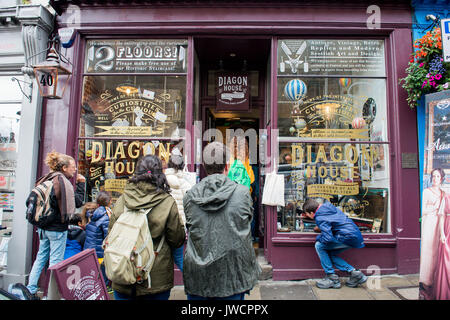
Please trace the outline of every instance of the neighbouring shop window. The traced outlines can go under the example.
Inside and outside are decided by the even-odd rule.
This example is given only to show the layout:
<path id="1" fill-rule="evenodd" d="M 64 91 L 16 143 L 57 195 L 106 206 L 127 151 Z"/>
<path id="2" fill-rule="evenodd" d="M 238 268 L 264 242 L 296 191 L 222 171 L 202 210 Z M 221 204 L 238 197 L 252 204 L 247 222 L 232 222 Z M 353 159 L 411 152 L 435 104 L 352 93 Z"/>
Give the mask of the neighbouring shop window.
<path id="1" fill-rule="evenodd" d="M 136 163 L 139 157 L 146 154 L 157 154 L 166 164 L 169 159 L 170 151 L 176 146 L 183 152 L 185 132 L 186 100 L 187 40 L 179 39 L 161 39 L 157 40 L 88 40 L 87 45 L 83 83 L 82 102 L 80 116 L 78 154 L 79 171 L 87 177 L 87 201 L 95 201 L 98 191 L 110 191 L 114 201 L 120 196 L 127 180 L 134 172 Z"/>
<path id="2" fill-rule="evenodd" d="M 390 183 L 388 158 L 389 146 L 387 134 L 386 81 L 385 73 L 384 40 L 310 40 L 286 39 L 278 41 L 278 106 L 279 150 L 279 173 L 285 175 L 285 207 L 278 207 L 277 227 L 280 232 L 312 232 L 315 224 L 301 216 L 304 201 L 309 197 L 316 198 L 320 201 L 329 201 L 353 219 L 363 233 L 386 233 L 390 231 L 389 200 L 389 189 Z"/>
<path id="3" fill-rule="evenodd" d="M 23 77 L 19 75 L 2 75 L 0 78 L 0 86 L 2 89 L 2 94 L 0 98 L 0 227 L 0 270 L 7 265 L 7 250 L 12 231 L 12 225 L 14 206 L 15 185 L 16 175 L 20 124 L 22 95 L 16 82 L 11 81 L 11 77 L 14 76 L 21 81 Z"/>

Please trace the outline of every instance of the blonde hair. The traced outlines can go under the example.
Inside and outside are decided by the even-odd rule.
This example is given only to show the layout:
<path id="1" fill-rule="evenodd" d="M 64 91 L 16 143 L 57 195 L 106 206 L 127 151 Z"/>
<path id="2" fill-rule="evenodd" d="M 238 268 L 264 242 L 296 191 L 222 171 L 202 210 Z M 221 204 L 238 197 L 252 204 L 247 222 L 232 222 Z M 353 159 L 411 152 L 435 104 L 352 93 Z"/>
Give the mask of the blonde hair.
<path id="1" fill-rule="evenodd" d="M 62 171 L 63 166 L 69 166 L 71 161 L 76 161 L 71 156 L 54 151 L 48 153 L 45 160 L 46 165 L 53 171 Z"/>
<path id="2" fill-rule="evenodd" d="M 98 207 L 97 203 L 93 202 L 88 202 L 83 205 L 82 210 L 80 214 L 83 226 L 85 226 L 90 222 L 90 218 L 89 220 L 87 216 L 86 218 L 87 211 L 92 211 L 96 209 Z"/>

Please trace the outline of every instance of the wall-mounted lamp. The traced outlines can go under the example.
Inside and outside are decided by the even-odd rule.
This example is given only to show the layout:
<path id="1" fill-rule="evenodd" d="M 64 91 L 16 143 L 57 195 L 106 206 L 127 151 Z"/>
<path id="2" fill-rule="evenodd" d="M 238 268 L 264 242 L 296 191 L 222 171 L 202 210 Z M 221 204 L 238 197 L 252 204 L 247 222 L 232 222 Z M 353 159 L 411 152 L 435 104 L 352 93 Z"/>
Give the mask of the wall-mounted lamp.
<path id="1" fill-rule="evenodd" d="M 57 35 L 52 41 L 51 47 L 47 56 L 46 61 L 33 65 L 33 69 L 39 88 L 40 96 L 50 99 L 60 99 L 62 98 L 70 80 L 72 73 L 71 71 L 61 65 L 61 54 L 56 50 L 55 46 L 59 39 Z"/>

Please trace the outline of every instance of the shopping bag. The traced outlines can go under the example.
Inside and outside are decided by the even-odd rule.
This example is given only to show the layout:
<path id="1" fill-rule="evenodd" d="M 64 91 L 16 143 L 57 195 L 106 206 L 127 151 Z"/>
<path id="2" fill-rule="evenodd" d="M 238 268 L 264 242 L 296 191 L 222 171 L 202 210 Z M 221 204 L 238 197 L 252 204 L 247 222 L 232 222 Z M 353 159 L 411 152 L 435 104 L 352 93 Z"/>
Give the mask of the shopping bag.
<path id="1" fill-rule="evenodd" d="M 266 175 L 262 198 L 262 204 L 272 206 L 285 206 L 284 197 L 284 176 L 277 173 L 274 171 Z"/>

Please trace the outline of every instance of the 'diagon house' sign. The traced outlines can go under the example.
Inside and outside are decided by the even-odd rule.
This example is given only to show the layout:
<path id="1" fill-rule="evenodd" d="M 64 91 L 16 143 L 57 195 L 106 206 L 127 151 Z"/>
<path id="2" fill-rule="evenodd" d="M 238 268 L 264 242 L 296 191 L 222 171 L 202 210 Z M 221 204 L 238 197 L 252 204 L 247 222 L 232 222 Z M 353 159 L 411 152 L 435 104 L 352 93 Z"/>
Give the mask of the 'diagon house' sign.
<path id="1" fill-rule="evenodd" d="M 216 104 L 216 110 L 238 110 L 245 111 L 250 109 L 250 96 L 249 92 L 250 88 L 249 83 L 249 75 L 245 72 L 218 72 L 216 75 Z"/>

